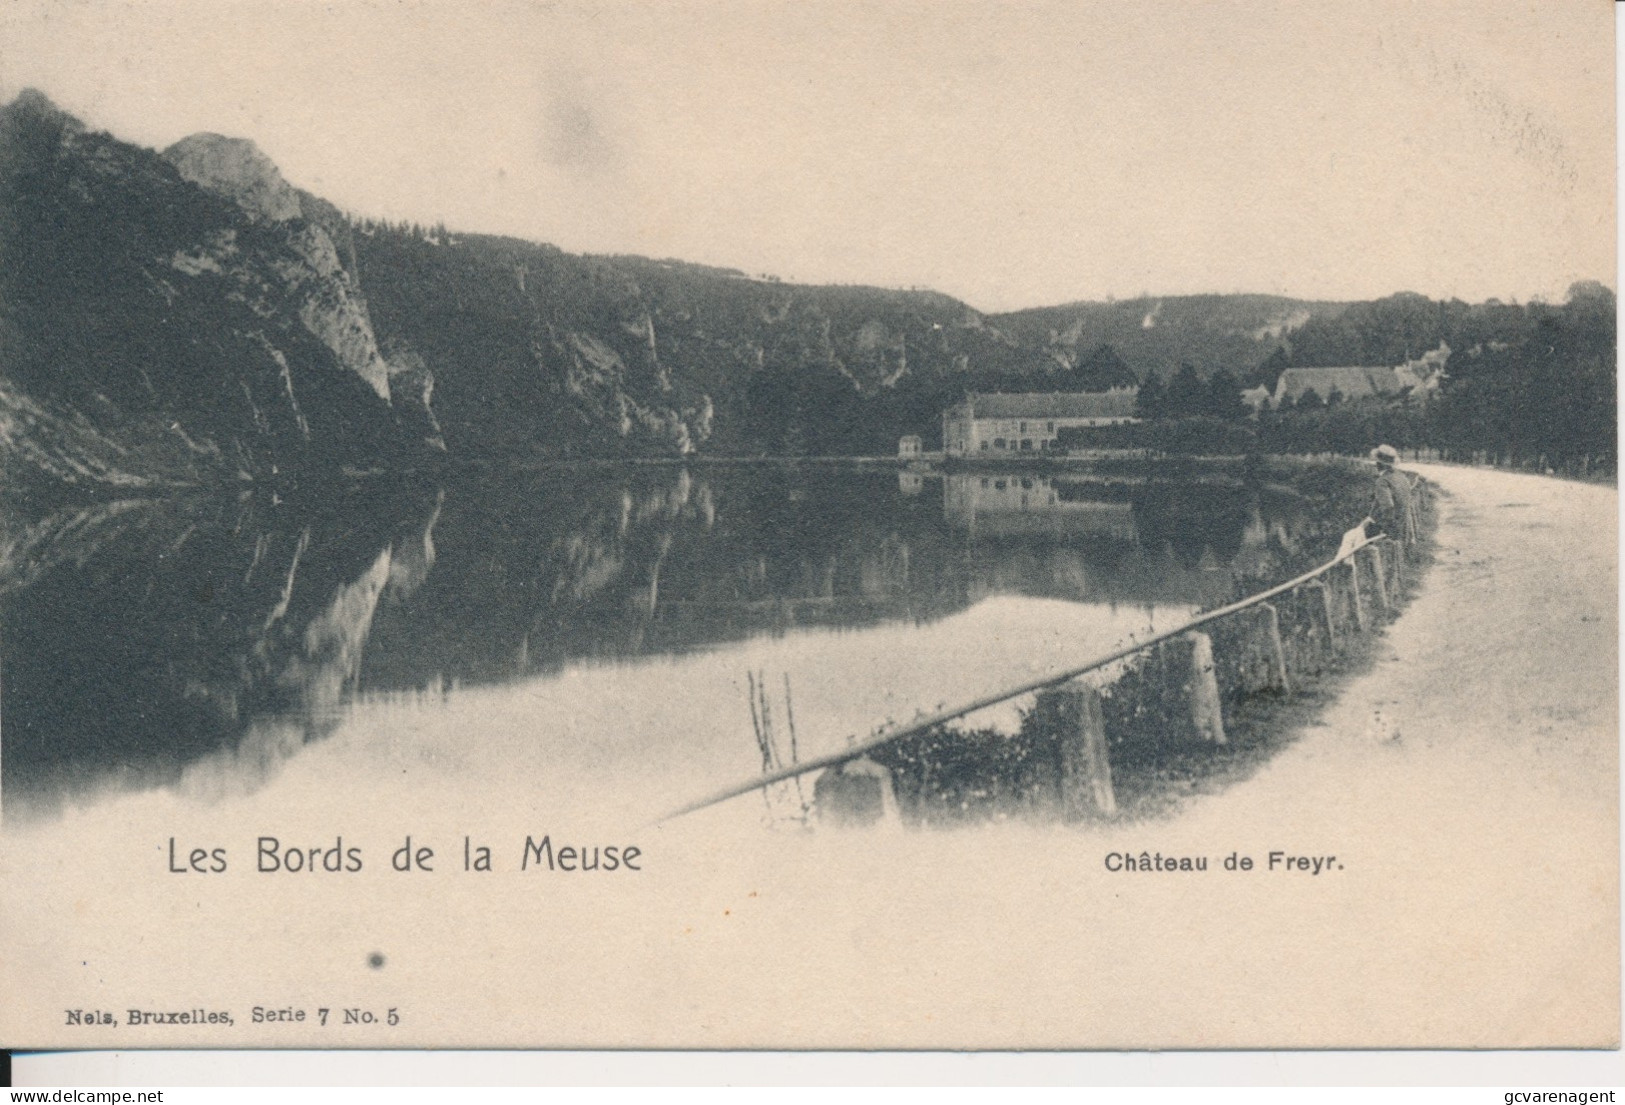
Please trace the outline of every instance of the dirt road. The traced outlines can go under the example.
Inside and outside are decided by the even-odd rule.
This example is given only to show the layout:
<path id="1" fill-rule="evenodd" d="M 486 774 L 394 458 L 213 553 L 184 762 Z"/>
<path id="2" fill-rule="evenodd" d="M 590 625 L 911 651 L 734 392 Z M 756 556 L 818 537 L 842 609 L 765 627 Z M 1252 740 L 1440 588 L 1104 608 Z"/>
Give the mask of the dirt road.
<path id="1" fill-rule="evenodd" d="M 1377 669 L 1349 685 L 1323 722 L 1275 763 L 1255 785 L 1285 787 L 1306 764 L 1337 749 L 1371 758 L 1370 767 L 1396 759 L 1443 757 L 1440 769 L 1461 761 L 1495 761 L 1517 768 L 1505 782 L 1514 791 L 1538 785 L 1560 786 L 1568 803 L 1615 805 L 1618 719 L 1617 592 L 1617 493 L 1609 488 L 1494 471 L 1436 466 L 1416 467 L 1441 487 L 1437 558 L 1415 600 L 1386 632 Z M 1254 801 L 1253 787 L 1241 786 L 1232 800 Z"/>
<path id="2" fill-rule="evenodd" d="M 1390 989 L 1373 997 L 1367 1025 L 1401 1031 L 1411 1015 L 1465 1042 L 1561 1043 L 1565 1027 L 1618 1021 L 1618 747 L 1617 493 L 1614 489 L 1504 472 L 1439 466 L 1415 466 L 1441 487 L 1437 559 L 1415 599 L 1380 642 L 1377 667 L 1352 682 L 1321 722 L 1255 777 L 1189 812 L 1184 829 L 1232 836 L 1241 822 L 1256 821 L 1282 842 L 1312 839 L 1382 871 L 1383 900 L 1354 900 L 1334 923 L 1345 939 L 1371 941 L 1341 949 Z"/>

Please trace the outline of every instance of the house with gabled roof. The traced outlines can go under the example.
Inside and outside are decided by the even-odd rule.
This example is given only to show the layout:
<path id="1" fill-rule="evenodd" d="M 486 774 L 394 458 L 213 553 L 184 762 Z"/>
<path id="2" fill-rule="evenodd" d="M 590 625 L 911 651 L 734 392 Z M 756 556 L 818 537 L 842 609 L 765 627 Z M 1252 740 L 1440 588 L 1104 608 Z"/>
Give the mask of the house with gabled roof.
<path id="1" fill-rule="evenodd" d="M 1314 391 L 1320 400 L 1327 401 L 1336 391 L 1345 401 L 1398 394 L 1404 385 L 1393 367 L 1340 366 L 1312 368 L 1289 368 L 1282 371 L 1271 400 L 1271 405 L 1279 409 L 1287 399 L 1295 404 L 1308 391 Z"/>

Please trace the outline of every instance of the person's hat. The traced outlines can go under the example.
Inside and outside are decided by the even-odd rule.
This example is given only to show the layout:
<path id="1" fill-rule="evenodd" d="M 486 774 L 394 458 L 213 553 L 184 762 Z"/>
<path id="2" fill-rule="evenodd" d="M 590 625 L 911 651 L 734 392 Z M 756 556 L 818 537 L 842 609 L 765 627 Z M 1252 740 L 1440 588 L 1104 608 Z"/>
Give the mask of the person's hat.
<path id="1" fill-rule="evenodd" d="M 1398 451 L 1391 446 L 1383 444 L 1375 448 L 1372 453 L 1372 458 L 1378 462 L 1397 463 L 1398 457 Z"/>

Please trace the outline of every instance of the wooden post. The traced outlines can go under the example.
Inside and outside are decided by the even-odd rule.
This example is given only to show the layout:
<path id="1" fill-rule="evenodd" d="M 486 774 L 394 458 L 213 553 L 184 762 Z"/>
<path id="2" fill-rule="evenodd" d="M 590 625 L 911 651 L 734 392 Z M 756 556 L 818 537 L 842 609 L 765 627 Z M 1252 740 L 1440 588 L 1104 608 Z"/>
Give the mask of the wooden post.
<path id="1" fill-rule="evenodd" d="M 1327 643 L 1334 650 L 1337 646 L 1337 623 L 1334 611 L 1334 600 L 1330 588 L 1324 580 L 1318 579 L 1307 584 L 1320 592 L 1327 631 Z"/>
<path id="2" fill-rule="evenodd" d="M 1367 546 L 1372 554 L 1376 583 L 1376 593 L 1380 605 L 1385 611 L 1391 608 L 1382 547 L 1375 545 Z"/>
<path id="3" fill-rule="evenodd" d="M 1191 718 L 1198 737 L 1221 745 L 1226 743 L 1219 692 L 1217 684 L 1211 638 L 1205 633 L 1194 631 L 1184 635 L 1191 644 L 1190 672 L 1187 686 L 1190 700 Z"/>
<path id="4" fill-rule="evenodd" d="M 865 755 L 832 767 L 820 774 L 814 786 L 814 795 L 820 821 L 839 827 L 865 827 L 881 822 L 896 823 L 900 820 L 890 770 Z"/>
<path id="5" fill-rule="evenodd" d="M 1357 555 L 1350 557 L 1348 562 L 1351 572 L 1352 597 L 1356 623 L 1359 631 L 1364 632 L 1368 629 L 1367 618 L 1361 592 L 1358 568 L 1358 560 Z"/>
<path id="6" fill-rule="evenodd" d="M 1062 816 L 1068 821 L 1097 817 L 1113 817 L 1117 813 L 1100 695 L 1094 687 L 1081 680 L 1073 680 L 1058 690 L 1063 703 L 1059 715 L 1061 727 L 1059 747 Z"/>
<path id="7" fill-rule="evenodd" d="M 1272 603 L 1260 603 L 1259 608 L 1265 614 L 1266 638 L 1270 653 L 1273 679 L 1272 684 L 1284 694 L 1290 694 L 1291 691 L 1283 645 L 1280 633 L 1280 622 L 1278 610 Z"/>

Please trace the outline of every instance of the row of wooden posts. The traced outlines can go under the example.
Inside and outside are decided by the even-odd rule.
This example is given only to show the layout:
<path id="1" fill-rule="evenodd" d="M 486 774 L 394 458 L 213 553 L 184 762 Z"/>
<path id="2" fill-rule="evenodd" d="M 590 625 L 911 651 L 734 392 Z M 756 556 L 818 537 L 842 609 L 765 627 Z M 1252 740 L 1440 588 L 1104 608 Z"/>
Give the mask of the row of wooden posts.
<path id="1" fill-rule="evenodd" d="M 1293 676 L 1282 634 L 1281 609 L 1271 598 L 1287 597 L 1316 621 L 1310 633 L 1319 639 L 1318 652 L 1335 654 L 1354 634 L 1366 634 L 1398 604 L 1404 592 L 1408 553 L 1401 541 L 1381 540 L 1362 545 L 1348 556 L 1296 581 L 1286 590 L 1275 588 L 1226 608 L 1225 618 L 1254 618 L 1249 635 L 1259 644 L 1263 659 L 1235 689 L 1243 695 L 1267 691 L 1290 696 Z M 1106 716 L 1100 688 L 1084 673 L 1039 693 L 1055 697 L 1053 714 L 1058 730 L 1059 813 L 1068 820 L 1108 819 L 1117 816 Z M 1160 662 L 1184 666 L 1173 690 L 1185 698 L 1184 708 L 1175 710 L 1188 725 L 1185 738 L 1216 747 L 1227 744 L 1224 707 L 1212 636 L 1199 628 L 1156 642 Z M 901 820 L 890 771 L 865 753 L 825 768 L 813 787 L 820 822 L 841 826 L 864 825 Z M 1211 617 L 1196 620 L 1210 625 Z"/>

